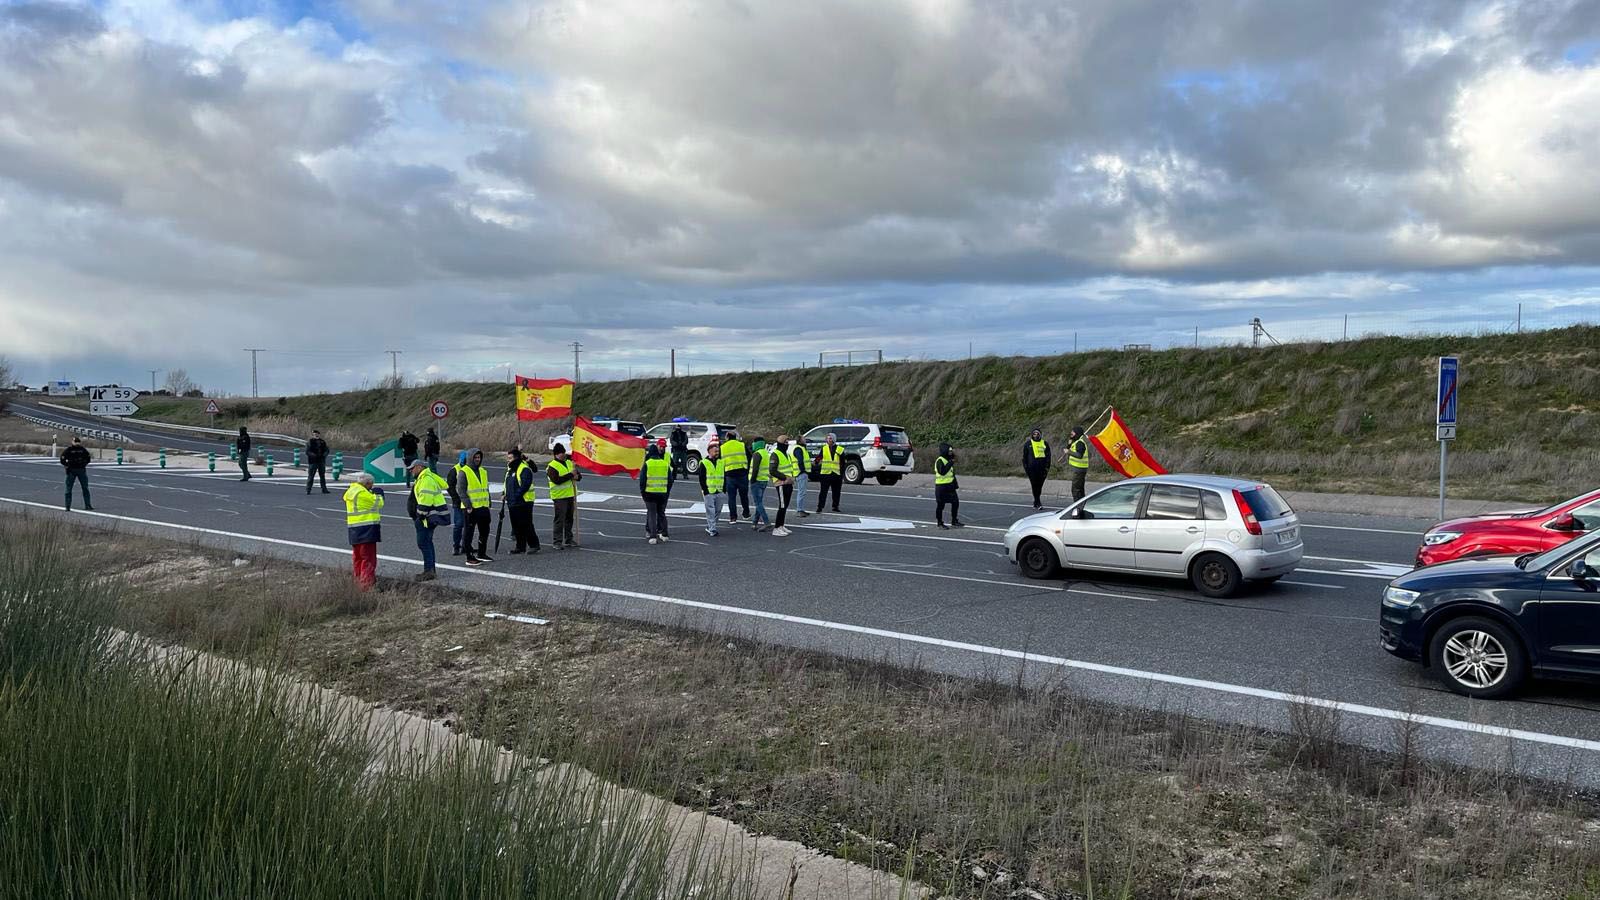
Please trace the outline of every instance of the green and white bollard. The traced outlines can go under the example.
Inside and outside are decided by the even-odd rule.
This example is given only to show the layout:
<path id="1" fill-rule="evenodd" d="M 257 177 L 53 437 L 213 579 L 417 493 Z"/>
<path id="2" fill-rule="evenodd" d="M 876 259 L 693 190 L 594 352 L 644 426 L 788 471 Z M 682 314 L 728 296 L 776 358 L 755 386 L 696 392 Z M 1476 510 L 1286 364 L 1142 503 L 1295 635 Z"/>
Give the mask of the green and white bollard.
<path id="1" fill-rule="evenodd" d="M 229 448 L 229 458 L 230 462 L 237 462 L 237 447 L 230 445 Z"/>
<path id="2" fill-rule="evenodd" d="M 265 455 L 265 467 L 267 476 L 272 478 L 274 469 L 274 458 L 272 452 L 267 452 Z"/>
<path id="3" fill-rule="evenodd" d="M 167 466 L 167 455 L 166 450 L 163 448 L 159 450 L 159 464 L 160 468 L 165 469 Z"/>
<path id="4" fill-rule="evenodd" d="M 332 468 L 333 476 L 336 481 L 341 477 L 344 468 L 342 451 L 336 451 L 333 456 Z"/>
<path id="5" fill-rule="evenodd" d="M 216 453 L 211 451 L 208 455 L 208 465 L 209 471 L 214 472 L 216 471 Z"/>
<path id="6" fill-rule="evenodd" d="M 116 451 L 116 463 L 119 467 L 124 464 L 124 449 L 119 447 Z"/>
<path id="7" fill-rule="evenodd" d="M 293 449 L 293 467 L 297 468 L 301 466 L 301 451 L 299 447 Z"/>

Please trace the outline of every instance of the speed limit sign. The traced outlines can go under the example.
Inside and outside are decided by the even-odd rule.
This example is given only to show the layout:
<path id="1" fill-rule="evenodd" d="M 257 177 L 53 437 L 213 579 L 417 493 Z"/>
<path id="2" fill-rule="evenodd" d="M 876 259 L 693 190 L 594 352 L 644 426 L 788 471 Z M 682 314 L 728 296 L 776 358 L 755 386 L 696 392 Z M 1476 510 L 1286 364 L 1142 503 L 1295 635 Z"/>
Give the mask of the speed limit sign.
<path id="1" fill-rule="evenodd" d="M 442 400 L 436 400 L 431 404 L 430 411 L 433 418 L 442 420 L 448 416 L 449 410 L 448 404 Z"/>

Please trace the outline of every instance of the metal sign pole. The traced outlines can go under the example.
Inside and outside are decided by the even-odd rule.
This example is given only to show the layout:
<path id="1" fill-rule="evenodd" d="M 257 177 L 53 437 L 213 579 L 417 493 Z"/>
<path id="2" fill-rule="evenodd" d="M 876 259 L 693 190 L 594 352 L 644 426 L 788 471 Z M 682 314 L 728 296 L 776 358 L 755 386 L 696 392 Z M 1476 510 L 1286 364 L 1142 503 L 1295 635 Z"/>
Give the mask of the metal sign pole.
<path id="1" fill-rule="evenodd" d="M 1442 521 L 1446 515 L 1446 499 L 1449 443 L 1456 438 L 1458 419 L 1459 358 L 1455 357 L 1440 357 L 1438 364 L 1436 422 L 1436 438 L 1440 445 L 1439 486 L 1439 517 Z"/>
<path id="2" fill-rule="evenodd" d="M 1439 489 L 1439 518 L 1442 522 L 1446 517 L 1445 507 L 1446 503 L 1446 481 L 1447 463 L 1449 440 L 1440 440 Z"/>

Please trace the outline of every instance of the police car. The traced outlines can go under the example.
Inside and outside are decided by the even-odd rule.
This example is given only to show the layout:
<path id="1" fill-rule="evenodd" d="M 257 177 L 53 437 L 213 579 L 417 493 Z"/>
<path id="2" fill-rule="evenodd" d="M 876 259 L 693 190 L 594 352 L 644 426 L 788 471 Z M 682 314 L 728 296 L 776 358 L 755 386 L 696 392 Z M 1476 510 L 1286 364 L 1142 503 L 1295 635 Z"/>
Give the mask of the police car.
<path id="1" fill-rule="evenodd" d="M 914 453 L 908 434 L 902 427 L 892 425 L 864 423 L 860 421 L 840 418 L 827 425 L 818 426 L 806 432 L 801 439 L 814 460 L 818 459 L 827 434 L 834 433 L 837 445 L 842 449 L 841 473 L 845 482 L 854 485 L 862 483 L 866 477 L 873 477 L 882 485 L 893 485 L 914 469 Z"/>
<path id="2" fill-rule="evenodd" d="M 594 425 L 634 436 L 642 436 L 645 431 L 644 423 L 616 419 L 607 417 L 592 417 L 588 420 Z M 548 449 L 553 452 L 555 445 L 559 443 L 569 450 L 573 447 L 570 433 L 565 433 L 552 436 L 548 442 Z"/>
<path id="3" fill-rule="evenodd" d="M 652 443 L 664 438 L 668 442 L 667 451 L 670 458 L 671 446 L 671 432 L 678 427 L 683 428 L 688 438 L 685 468 L 689 475 L 698 475 L 700 463 L 710 444 L 725 441 L 727 432 L 737 430 L 734 425 L 700 421 L 692 421 L 683 416 L 668 422 L 653 426 L 644 433 L 645 438 Z"/>

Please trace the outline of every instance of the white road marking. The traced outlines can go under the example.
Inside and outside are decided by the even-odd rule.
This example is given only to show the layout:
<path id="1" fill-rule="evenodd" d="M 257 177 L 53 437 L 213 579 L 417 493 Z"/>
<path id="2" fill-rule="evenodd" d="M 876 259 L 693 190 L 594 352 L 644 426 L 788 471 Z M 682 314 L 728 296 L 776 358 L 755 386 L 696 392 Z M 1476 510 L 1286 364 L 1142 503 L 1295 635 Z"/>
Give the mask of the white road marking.
<path id="1" fill-rule="evenodd" d="M 889 574 L 908 575 L 991 584 L 1012 587 L 1063 592 L 1067 591 L 1065 587 L 1043 584 L 1034 584 L 1023 582 L 952 575 L 911 570 L 878 565 L 855 563 L 840 563 L 841 567 L 866 570 Z"/>
<path id="2" fill-rule="evenodd" d="M 1344 526 L 1309 524 L 1302 521 L 1299 527 L 1318 529 L 1390 534 L 1403 535 L 1413 537 L 1419 537 L 1424 533 L 1411 531 L 1390 529 Z"/>
<path id="3" fill-rule="evenodd" d="M 910 521 L 861 516 L 857 522 L 840 522 L 813 524 L 803 526 L 808 528 L 857 531 L 886 531 L 916 529 L 916 524 Z"/>
<path id="4" fill-rule="evenodd" d="M 439 569 L 540 585 L 562 589 L 765 620 L 974 653 L 1025 662 L 1293 704 L 1298 703 L 1367 717 L 1418 724 L 1467 733 L 1600 753 L 1600 741 L 1447 718 L 1228 683 L 1112 665 L 820 619 L 554 579 L 441 564 Z M 342 557 L 349 555 L 348 547 L 334 547 L 99 512 L 76 511 L 72 514 L 336 554 Z M 0 502 L 54 511 L 52 504 L 1 497 Z M 380 555 L 380 560 L 420 567 L 419 560 Z"/>
<path id="5" fill-rule="evenodd" d="M 1393 580 L 1394 576 L 1378 574 L 1337 570 L 1326 570 L 1301 567 L 1297 567 L 1294 571 L 1298 573 L 1321 574 L 1372 579 L 1389 581 Z"/>
<path id="6" fill-rule="evenodd" d="M 1340 590 L 1347 590 L 1345 586 L 1320 583 L 1298 581 L 1280 580 L 1278 584 L 1313 587 L 1323 589 Z M 1299 570 L 1303 572 L 1308 570 Z"/>

